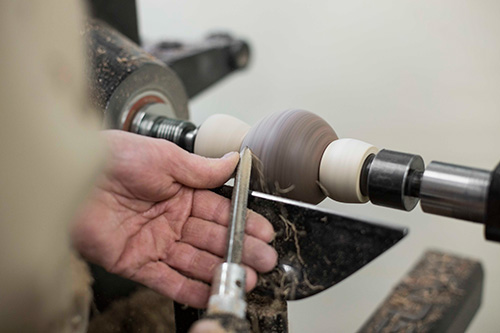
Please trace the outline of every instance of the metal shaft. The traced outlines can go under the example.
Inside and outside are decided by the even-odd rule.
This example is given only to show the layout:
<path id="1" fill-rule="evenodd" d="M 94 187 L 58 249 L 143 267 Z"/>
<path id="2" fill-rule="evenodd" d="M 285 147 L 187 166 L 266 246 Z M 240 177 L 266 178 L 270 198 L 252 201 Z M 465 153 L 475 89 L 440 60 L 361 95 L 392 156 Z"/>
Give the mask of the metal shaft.
<path id="1" fill-rule="evenodd" d="M 424 172 L 421 180 L 420 191 L 421 205 L 424 212 L 466 220 L 478 222 L 483 222 L 485 217 L 490 179 L 490 171 L 433 161 L 429 165 Z"/>
<path id="2" fill-rule="evenodd" d="M 219 313 L 232 314 L 240 318 L 245 318 L 246 307 L 246 303 L 244 299 L 246 275 L 245 269 L 241 264 L 244 235 L 246 222 L 247 206 L 252 162 L 252 154 L 249 148 L 244 148 L 240 155 L 240 160 L 234 184 L 231 205 L 231 215 L 228 233 L 228 239 L 226 257 L 224 263 L 216 269 L 212 283 L 211 294 L 209 301 L 207 313 L 212 314 Z"/>
<path id="3" fill-rule="evenodd" d="M 146 107 L 135 115 L 129 131 L 139 134 L 152 137 L 165 139 L 174 143 L 186 150 L 190 152 L 194 152 L 194 143 L 197 132 L 196 126 L 191 122 L 184 120 L 170 118 L 161 114 L 167 112 L 163 110 L 168 107 L 163 104 L 154 104 Z"/>
<path id="4" fill-rule="evenodd" d="M 226 262 L 239 264 L 241 263 L 244 233 L 246 223 L 247 205 L 250 179 L 252 163 L 252 154 L 249 148 L 245 148 L 241 153 L 240 161 L 235 179 L 231 203 L 231 216 L 228 235 Z"/>
<path id="5" fill-rule="evenodd" d="M 410 211 L 420 201 L 423 212 L 465 220 L 479 222 L 484 222 L 486 215 L 486 209 L 488 202 L 488 191 L 491 178 L 490 171 L 433 161 L 425 169 L 423 160 L 420 156 L 384 149 L 367 161 L 363 167 L 362 178 L 360 185 L 363 192 L 368 194 L 370 200 L 373 204 Z"/>

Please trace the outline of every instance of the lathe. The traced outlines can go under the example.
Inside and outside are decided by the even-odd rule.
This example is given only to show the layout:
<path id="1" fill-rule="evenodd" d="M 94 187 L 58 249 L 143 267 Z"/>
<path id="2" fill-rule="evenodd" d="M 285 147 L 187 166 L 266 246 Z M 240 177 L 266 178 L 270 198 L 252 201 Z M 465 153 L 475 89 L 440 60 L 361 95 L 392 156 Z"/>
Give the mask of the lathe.
<path id="1" fill-rule="evenodd" d="M 208 157 L 220 157 L 229 152 L 250 148 L 254 156 L 249 207 L 267 217 L 274 225 L 278 235 L 273 243 L 279 254 L 278 267 L 270 273 L 261 276 L 256 290 L 248 296 L 248 315 L 254 331 L 287 332 L 286 301 L 308 297 L 329 288 L 350 275 L 405 237 L 406 229 L 363 221 L 313 207 L 327 197 L 337 201 L 351 203 L 367 203 L 411 212 L 420 202 L 423 212 L 485 224 L 485 238 L 500 242 L 500 164 L 492 171 L 433 161 L 426 166 L 421 156 L 376 147 L 356 139 L 339 138 L 328 123 L 313 113 L 298 109 L 273 113 L 251 126 L 229 115 L 214 115 L 198 126 L 189 121 L 188 100 L 230 73 L 245 67 L 250 59 L 250 49 L 247 43 L 224 34 L 215 35 L 198 44 L 186 45 L 178 42 L 166 41 L 153 45 L 139 46 L 134 1 L 90 1 L 94 18 L 89 20 L 84 32 L 87 41 L 91 66 L 89 77 L 92 98 L 96 106 L 103 111 L 104 126 L 171 141 L 190 152 Z M 446 321 L 452 328 L 464 331 L 478 307 L 481 297 L 480 293 L 471 298 L 457 299 L 453 305 L 469 309 L 462 324 L 453 326 L 454 318 L 428 320 L 428 330 Z M 176 305 L 177 332 L 185 332 L 193 322 L 202 316 L 202 312 Z M 466 279 L 483 280 L 479 265 Z M 218 189 L 221 194 L 230 195 L 230 188 Z M 97 290 L 97 294 L 107 291 Z"/>

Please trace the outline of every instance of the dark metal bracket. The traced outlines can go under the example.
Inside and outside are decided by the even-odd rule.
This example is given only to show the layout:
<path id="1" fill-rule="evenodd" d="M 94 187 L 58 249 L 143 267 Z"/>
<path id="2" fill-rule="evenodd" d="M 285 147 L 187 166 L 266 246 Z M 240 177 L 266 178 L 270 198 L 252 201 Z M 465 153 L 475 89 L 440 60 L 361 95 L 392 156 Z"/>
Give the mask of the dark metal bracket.
<path id="1" fill-rule="evenodd" d="M 212 34 L 204 40 L 195 44 L 187 44 L 176 41 L 163 41 L 153 45 L 145 46 L 146 51 L 147 51 L 170 67 L 179 77 L 184 84 L 188 97 L 191 98 L 197 95 L 229 74 L 237 70 L 243 69 L 248 65 L 250 57 L 250 50 L 249 46 L 245 41 L 233 38 L 228 34 L 223 33 L 221 34 Z"/>

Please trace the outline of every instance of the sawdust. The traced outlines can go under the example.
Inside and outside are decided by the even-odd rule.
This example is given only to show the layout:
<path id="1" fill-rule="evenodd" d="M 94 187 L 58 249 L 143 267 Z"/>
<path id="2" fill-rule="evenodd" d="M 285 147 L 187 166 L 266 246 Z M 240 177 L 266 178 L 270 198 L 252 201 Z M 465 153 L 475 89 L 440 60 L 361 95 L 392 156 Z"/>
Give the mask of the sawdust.
<path id="1" fill-rule="evenodd" d="M 286 194 L 294 190 L 295 189 L 295 185 L 293 184 L 285 188 L 281 188 L 279 182 L 277 181 L 276 180 L 274 184 L 276 192 L 279 194 Z"/>
<path id="2" fill-rule="evenodd" d="M 287 241 L 289 240 L 291 236 L 290 233 L 290 229 L 289 225 L 291 224 L 288 220 L 281 215 L 279 215 L 279 216 L 281 220 L 284 224 L 285 228 L 285 236 L 284 240 Z"/>
<path id="3" fill-rule="evenodd" d="M 295 275 L 291 275 L 289 276 L 285 274 L 282 274 L 282 275 L 279 288 L 275 289 L 274 288 L 275 297 L 278 297 L 291 298 L 291 299 L 295 298 L 297 286 L 299 282 L 297 276 Z"/>
<path id="4" fill-rule="evenodd" d="M 305 262 L 302 257 L 300 251 L 300 247 L 298 237 L 298 232 L 295 225 L 288 220 L 285 216 L 287 212 L 282 212 L 279 217 L 285 226 L 285 241 L 286 241 L 293 237 L 297 252 L 297 258 L 302 265 L 305 265 Z M 252 153 L 252 167 L 253 165 L 252 175 L 256 174 L 257 181 L 260 187 L 269 194 L 269 188 L 266 181 L 263 172 L 263 165 L 260 159 L 256 155 Z M 286 188 L 281 188 L 278 182 L 275 180 L 275 187 L 276 191 L 270 194 L 279 195 L 288 193 L 292 191 L 296 187 L 293 184 Z"/>
<path id="5" fill-rule="evenodd" d="M 258 316 L 257 315 L 247 315 L 248 319 L 249 319 L 252 330 L 253 333 L 261 333 L 261 331 L 259 323 Z M 246 313 L 248 314 L 248 312 Z"/>
<path id="6" fill-rule="evenodd" d="M 329 193 L 325 186 L 318 180 L 317 179 L 316 183 L 320 189 L 323 194 L 328 197 L 330 197 Z"/>
<path id="7" fill-rule="evenodd" d="M 306 286 L 312 290 L 322 290 L 326 288 L 322 285 L 313 285 L 308 278 L 307 273 L 305 270 L 303 273 L 303 279 Z"/>
<path id="8" fill-rule="evenodd" d="M 264 173 L 264 166 L 261 160 L 252 152 L 252 188 L 260 191 L 266 193 L 281 197 L 291 192 L 296 188 L 295 184 L 292 184 L 284 188 L 283 189 L 278 181 L 274 181 L 274 186 L 269 186 L 269 184 L 266 180 L 266 177 Z"/>
<path id="9" fill-rule="evenodd" d="M 270 191 L 266 181 L 265 180 L 266 178 L 263 171 L 264 167 L 262 161 L 252 152 L 252 174 L 251 178 L 252 184 L 251 188 L 256 188 L 265 193 L 269 193 Z"/>
<path id="10" fill-rule="evenodd" d="M 298 237 L 298 232 L 295 225 L 292 223 L 286 218 L 281 214 L 279 214 L 280 219 L 283 221 L 286 227 L 285 229 L 286 231 L 286 236 L 285 240 L 289 240 L 289 232 L 287 231 L 291 230 L 291 235 L 293 236 L 295 245 L 297 252 L 297 258 L 302 265 L 306 265 L 301 255 L 300 251 L 300 247 Z"/>
<path id="11" fill-rule="evenodd" d="M 247 315 L 252 327 L 252 332 L 256 333 L 281 332 L 288 332 L 287 317 L 287 306 L 286 301 L 280 298 L 272 298 L 254 293 L 248 294 L 248 302 Z"/>

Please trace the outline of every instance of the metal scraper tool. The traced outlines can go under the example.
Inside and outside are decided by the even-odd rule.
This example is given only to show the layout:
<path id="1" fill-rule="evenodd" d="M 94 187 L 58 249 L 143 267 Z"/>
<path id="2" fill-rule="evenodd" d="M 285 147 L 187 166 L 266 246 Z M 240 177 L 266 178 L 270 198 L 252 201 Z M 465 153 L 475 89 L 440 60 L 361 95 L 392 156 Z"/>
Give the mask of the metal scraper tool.
<path id="1" fill-rule="evenodd" d="M 246 273 L 245 269 L 241 264 L 243 245 L 245 230 L 249 190 L 252 162 L 252 154 L 249 148 L 244 148 L 240 155 L 240 159 L 232 193 L 230 222 L 228 231 L 227 250 L 225 260 L 216 270 L 212 283 L 211 295 L 209 299 L 207 315 L 222 313 L 231 314 L 241 318 L 245 318 L 246 309 L 245 292 Z"/>

